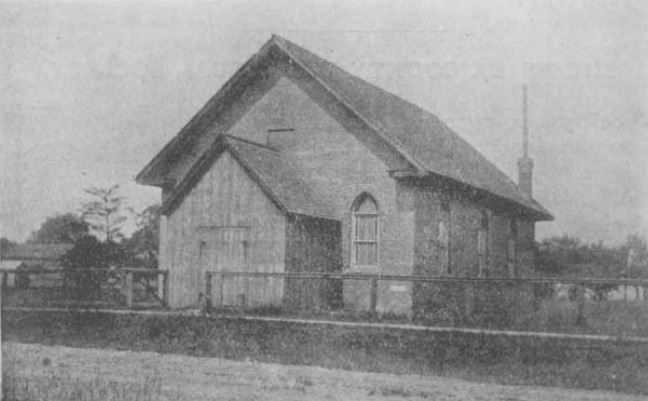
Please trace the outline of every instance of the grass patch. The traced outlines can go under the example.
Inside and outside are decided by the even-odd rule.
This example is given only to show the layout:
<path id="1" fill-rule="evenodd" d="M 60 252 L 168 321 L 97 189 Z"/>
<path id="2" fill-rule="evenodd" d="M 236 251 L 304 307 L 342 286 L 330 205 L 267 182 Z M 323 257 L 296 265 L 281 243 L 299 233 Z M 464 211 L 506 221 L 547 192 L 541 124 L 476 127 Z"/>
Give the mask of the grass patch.
<path id="1" fill-rule="evenodd" d="M 89 380 L 85 380 L 62 375 L 53 375 L 46 377 L 19 377 L 10 372 L 3 372 L 2 387 L 2 399 L 8 401 L 31 401 L 54 400 L 81 401 L 140 401 L 177 400 L 178 396 L 162 395 L 161 381 L 145 378 L 134 382 L 108 381 L 99 377 Z"/>
<path id="2" fill-rule="evenodd" d="M 265 362 L 315 366 L 387 373 L 441 375 L 478 381 L 522 385 L 537 385 L 589 389 L 601 389 L 648 395 L 648 348 L 607 343 L 585 343 L 581 341 L 531 338 L 510 338 L 472 334 L 416 332 L 398 329 L 356 328 L 323 325 L 201 317 L 124 315 L 105 313 L 59 313 L 2 311 L 3 341 L 33 342 L 78 347 L 92 347 L 149 351 Z M 307 387 L 313 383 L 299 382 L 300 386 Z"/>
<path id="3" fill-rule="evenodd" d="M 648 337 L 648 301 L 598 301 L 588 300 L 585 305 L 584 312 L 584 326 L 576 325 L 578 314 L 576 303 L 557 299 L 551 299 L 543 301 L 539 310 L 533 314 L 528 323 L 529 330 L 536 330 L 566 332 L 581 332 L 591 334 L 603 334 L 619 336 L 639 336 Z"/>

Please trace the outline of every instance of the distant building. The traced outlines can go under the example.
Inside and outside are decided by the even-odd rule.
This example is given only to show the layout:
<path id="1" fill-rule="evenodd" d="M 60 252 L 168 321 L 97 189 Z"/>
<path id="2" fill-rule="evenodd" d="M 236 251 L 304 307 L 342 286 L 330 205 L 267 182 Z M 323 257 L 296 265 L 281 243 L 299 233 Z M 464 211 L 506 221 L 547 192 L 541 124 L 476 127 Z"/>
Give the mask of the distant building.
<path id="1" fill-rule="evenodd" d="M 433 114 L 352 75 L 310 52 L 275 35 L 247 61 L 137 176 L 137 183 L 162 187 L 160 267 L 169 270 L 170 306 L 179 307 L 195 305 L 205 290 L 204 271 L 213 270 L 276 272 L 318 272 L 333 271 L 398 275 L 510 277 L 528 275 L 533 268 L 534 222 L 553 219 L 550 213 L 531 197 L 532 162 L 525 152 L 519 162 L 520 187 Z M 337 301 L 325 285 L 278 279 L 229 279 L 211 295 L 216 305 L 326 307 L 336 301 L 349 308 L 366 309 L 369 304 L 369 286 L 364 282 L 345 282 Z M 427 297 L 423 289 L 403 282 L 379 282 L 378 311 L 408 313 Z"/>
<path id="2" fill-rule="evenodd" d="M 73 244 L 53 244 L 28 243 L 24 244 L 14 244 L 10 245 L 0 253 L 0 268 L 5 269 L 17 269 L 25 272 L 25 274 L 9 275 L 7 285 L 11 287 L 15 285 L 33 287 L 54 286 L 59 285 L 62 277 L 60 274 L 35 274 L 29 275 L 28 272 L 33 271 L 39 271 L 57 269 L 61 267 L 59 263 L 60 258 L 73 248 Z"/>

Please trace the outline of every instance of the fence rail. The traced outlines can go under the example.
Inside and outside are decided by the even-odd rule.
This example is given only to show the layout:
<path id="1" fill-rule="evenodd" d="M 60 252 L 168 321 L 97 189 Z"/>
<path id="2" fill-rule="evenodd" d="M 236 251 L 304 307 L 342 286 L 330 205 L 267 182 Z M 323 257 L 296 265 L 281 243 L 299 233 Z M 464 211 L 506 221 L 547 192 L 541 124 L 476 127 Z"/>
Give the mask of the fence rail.
<path id="1" fill-rule="evenodd" d="M 2 277 L 3 301 L 4 305 L 21 306 L 31 303 L 58 304 L 83 304 L 93 306 L 125 306 L 128 310 L 138 306 L 149 306 L 157 304 L 164 307 L 168 307 L 168 271 L 164 270 L 135 268 L 70 268 L 48 269 L 0 269 Z M 117 300 L 103 300 L 95 294 L 91 296 L 85 296 L 74 295 L 74 290 L 80 290 L 83 285 L 89 283 L 94 283 L 98 290 L 107 288 L 114 293 L 123 295 Z M 34 285 L 31 280 L 35 278 L 41 278 L 39 285 Z M 140 301 L 136 296 L 136 287 L 139 291 Z M 38 296 L 34 297 L 35 290 L 38 290 Z"/>
<path id="2" fill-rule="evenodd" d="M 419 282 L 442 283 L 446 282 L 451 283 L 467 282 L 482 283 L 523 283 L 536 284 L 557 283 L 564 284 L 603 285 L 608 284 L 613 285 L 644 286 L 648 286 L 648 279 L 602 278 L 534 277 L 499 278 L 499 277 L 480 278 L 476 277 L 452 277 L 442 276 L 434 277 L 407 275 L 359 274 L 349 273 L 302 273 L 280 272 L 257 272 L 235 271 L 205 271 L 207 277 L 219 276 L 228 277 L 256 277 L 312 279 L 333 279 L 356 280 L 398 281 Z"/>
<path id="3" fill-rule="evenodd" d="M 648 337 L 648 279 L 605 278 L 521 277 L 516 278 L 436 277 L 328 272 L 321 273 L 226 271 L 206 271 L 205 276 L 207 304 L 208 309 L 226 312 L 234 310 L 250 313 L 304 314 L 309 309 L 318 312 L 336 311 L 337 316 L 354 308 L 354 302 L 363 304 L 361 310 L 368 313 L 369 318 L 383 318 L 399 314 L 390 312 L 390 308 L 399 309 L 398 302 L 408 298 L 401 293 L 409 292 L 410 297 L 400 309 L 402 318 L 422 324 L 522 330 L 549 331 Z M 354 318 L 358 317 L 356 308 Z"/>

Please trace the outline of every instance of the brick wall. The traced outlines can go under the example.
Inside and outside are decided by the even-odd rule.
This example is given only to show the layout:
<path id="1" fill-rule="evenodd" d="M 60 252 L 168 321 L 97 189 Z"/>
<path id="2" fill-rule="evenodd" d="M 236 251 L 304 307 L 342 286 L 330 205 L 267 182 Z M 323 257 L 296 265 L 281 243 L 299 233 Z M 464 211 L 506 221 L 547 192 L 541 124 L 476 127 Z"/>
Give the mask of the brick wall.
<path id="1" fill-rule="evenodd" d="M 479 270 L 478 234 L 482 226 L 481 221 L 483 211 L 488 218 L 487 245 L 485 273 L 486 277 L 508 277 L 508 242 L 511 235 L 511 215 L 468 192 L 456 190 L 439 180 L 408 180 L 399 186 L 407 189 L 414 194 L 415 213 L 414 274 L 431 276 L 478 277 Z M 516 288 L 473 288 L 463 285 L 414 284 L 413 289 L 413 309 L 415 314 L 442 313 L 453 315 L 452 319 L 469 318 L 510 319 L 512 315 L 508 312 L 519 300 L 528 297 L 527 290 L 521 291 Z M 517 260 L 516 274 L 528 276 L 533 261 L 529 243 L 533 238 L 529 231 L 533 224 L 523 221 L 518 223 Z M 445 249 L 439 238 L 439 224 L 442 220 L 450 232 L 450 267 L 448 271 L 444 255 Z M 496 316 L 492 307 L 501 309 L 502 314 Z M 441 206 L 446 201 L 449 212 Z"/>

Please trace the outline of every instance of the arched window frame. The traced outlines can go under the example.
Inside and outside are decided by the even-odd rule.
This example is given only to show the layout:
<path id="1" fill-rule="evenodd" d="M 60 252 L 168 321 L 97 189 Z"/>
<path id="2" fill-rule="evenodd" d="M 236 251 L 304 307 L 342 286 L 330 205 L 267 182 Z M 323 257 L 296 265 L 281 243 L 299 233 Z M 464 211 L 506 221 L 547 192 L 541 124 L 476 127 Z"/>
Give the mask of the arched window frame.
<path id="1" fill-rule="evenodd" d="M 351 266 L 355 268 L 375 268 L 379 266 L 380 219 L 380 210 L 379 205 L 375 198 L 369 193 L 363 192 L 355 198 L 352 206 L 351 215 Z M 365 239 L 358 238 L 358 224 L 359 218 L 369 218 L 373 219 L 375 226 L 374 238 L 370 239 Z M 358 248 L 361 244 L 373 244 L 374 260 L 375 264 L 365 263 L 358 260 L 359 255 Z M 375 208 L 375 212 L 368 213 L 364 212 L 359 212 L 360 207 L 367 201 L 372 202 Z"/>

